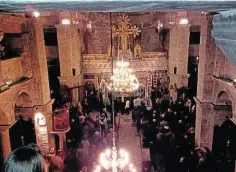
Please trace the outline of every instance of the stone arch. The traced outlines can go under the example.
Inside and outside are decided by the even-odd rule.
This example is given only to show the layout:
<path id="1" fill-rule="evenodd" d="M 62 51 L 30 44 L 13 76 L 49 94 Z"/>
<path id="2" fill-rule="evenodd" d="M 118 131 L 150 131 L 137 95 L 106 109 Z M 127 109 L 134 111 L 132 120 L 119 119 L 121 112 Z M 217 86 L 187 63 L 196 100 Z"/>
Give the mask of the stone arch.
<path id="1" fill-rule="evenodd" d="M 227 119 L 230 118 L 232 118 L 233 110 L 233 102 L 229 91 L 227 90 L 220 90 L 216 96 L 215 103 L 215 108 L 214 123 L 220 125 Z"/>
<path id="2" fill-rule="evenodd" d="M 36 143 L 36 133 L 34 121 L 35 113 L 35 108 L 30 95 L 27 91 L 20 91 L 15 95 L 15 99 L 13 101 L 13 106 L 15 118 L 15 122 L 11 127 L 9 130 L 10 141 L 11 145 L 11 149 L 13 150 L 22 146 L 26 145 L 30 143 Z"/>
<path id="3" fill-rule="evenodd" d="M 224 91 L 220 91 L 217 95 L 216 100 L 216 104 L 219 105 L 232 105 L 232 101 L 231 98 L 230 98 L 228 93 Z"/>
<path id="4" fill-rule="evenodd" d="M 214 121 L 213 125 L 214 129 L 213 128 L 212 147 L 212 153 L 217 159 L 215 160 L 220 161 L 222 157 L 222 156 L 221 152 L 227 149 L 227 144 L 225 143 L 235 143 L 235 134 L 236 130 L 232 128 L 235 128 L 235 124 L 229 119 L 233 117 L 233 111 L 235 111 L 234 106 L 234 102 L 233 96 L 230 91 L 226 89 L 226 90 L 221 91 L 215 93 L 219 93 L 216 96 L 216 104 L 215 106 L 213 119 Z M 227 164 L 227 166 L 234 166 L 235 164 L 233 163 L 231 164 Z M 220 166 L 224 166 L 224 168 L 222 169 L 226 169 L 222 162 Z M 224 158 L 228 160 L 226 155 Z M 217 157 L 221 157 L 221 158 L 217 158 Z"/>
<path id="5" fill-rule="evenodd" d="M 233 105 L 234 100 L 235 100 L 233 95 L 236 94 L 230 90 L 232 89 L 227 88 L 227 85 L 219 84 L 217 84 L 216 88 L 215 86 L 214 97 L 213 95 L 214 100 L 213 100 L 216 105 L 219 98 L 219 96 L 225 96 L 223 95 L 227 94 L 229 98 L 232 102 Z"/>
<path id="6" fill-rule="evenodd" d="M 19 92 L 16 96 L 14 103 L 13 101 L 13 106 L 20 107 L 32 107 L 33 105 L 33 103 L 29 94 L 25 92 Z"/>

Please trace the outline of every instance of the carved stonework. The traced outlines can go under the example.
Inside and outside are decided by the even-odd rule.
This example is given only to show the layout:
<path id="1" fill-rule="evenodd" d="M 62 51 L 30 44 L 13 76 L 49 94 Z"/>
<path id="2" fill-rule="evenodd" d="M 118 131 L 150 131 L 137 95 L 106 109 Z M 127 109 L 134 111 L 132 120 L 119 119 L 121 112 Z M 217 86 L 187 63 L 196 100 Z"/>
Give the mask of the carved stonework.
<path id="1" fill-rule="evenodd" d="M 160 58 L 167 59 L 168 57 L 167 56 L 167 52 L 143 52 L 142 54 L 142 58 L 148 58 L 146 59 L 153 58 Z"/>
<path id="2" fill-rule="evenodd" d="M 167 70 L 167 60 L 166 62 L 152 61 L 146 60 L 148 61 L 142 60 L 144 61 L 136 60 L 132 62 L 132 64 L 134 71 L 139 71 L 143 69 L 143 71 L 148 70 L 156 71 L 159 67 L 160 69 L 161 70 Z M 89 70 L 98 69 L 111 70 L 111 62 L 101 63 L 103 62 L 91 63 L 85 63 L 84 61 L 83 65 L 83 69 Z M 102 72 L 106 72 L 104 71 L 99 71 Z M 115 65 L 115 62 L 114 63 Z"/>
<path id="3" fill-rule="evenodd" d="M 96 62 L 94 63 L 99 62 L 107 62 L 109 57 L 108 54 L 84 54 L 83 57 L 83 62 L 90 63 Z"/>

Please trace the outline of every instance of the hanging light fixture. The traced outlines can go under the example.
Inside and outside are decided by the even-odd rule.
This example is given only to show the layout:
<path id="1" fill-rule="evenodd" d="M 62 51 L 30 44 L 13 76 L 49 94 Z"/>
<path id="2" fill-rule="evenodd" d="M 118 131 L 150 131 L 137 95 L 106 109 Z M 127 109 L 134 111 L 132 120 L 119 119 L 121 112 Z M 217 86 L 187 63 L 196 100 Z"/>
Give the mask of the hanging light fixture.
<path id="1" fill-rule="evenodd" d="M 120 51 L 124 52 L 120 48 L 119 44 L 120 40 L 118 36 L 118 47 L 117 45 L 118 53 L 118 60 L 115 67 L 113 71 L 113 73 L 110 79 L 111 81 L 109 85 L 108 83 L 108 88 L 111 92 L 111 90 L 117 92 L 125 93 L 126 92 L 133 92 L 139 89 L 139 82 L 135 74 L 134 75 L 133 67 L 130 67 L 130 63 L 126 61 L 125 62 L 122 55 L 122 57 L 120 61 Z M 137 27 L 134 27 L 135 32 L 139 33 L 140 32 Z M 130 56 L 131 62 L 132 64 L 132 54 L 130 51 Z M 125 25 L 122 29 L 127 29 L 127 26 Z M 128 17 L 124 15 L 123 14 L 123 18 L 125 19 Z M 111 38 L 111 44 L 112 42 L 112 36 Z M 127 51 L 126 48 L 125 51 Z M 122 45 L 121 47 L 123 47 Z M 130 50 L 129 48 L 128 50 Z M 112 30 L 111 31 L 112 33 Z"/>
<path id="2" fill-rule="evenodd" d="M 139 82 L 133 71 L 133 69 L 129 67 L 130 64 L 122 59 L 122 60 L 117 62 L 116 64 L 116 68 L 113 70 L 113 74 L 110 79 L 111 79 L 112 82 L 108 85 L 108 89 L 117 92 L 132 92 L 136 91 L 139 87 Z"/>
<path id="3" fill-rule="evenodd" d="M 117 62 L 116 64 L 116 68 L 114 70 L 113 65 L 113 57 L 112 59 L 112 69 L 111 84 L 108 85 L 108 88 L 110 88 L 112 96 L 112 110 L 113 126 L 113 130 L 112 149 L 108 149 L 104 152 L 101 153 L 99 159 L 99 164 L 94 171 L 95 172 L 100 172 L 103 168 L 109 171 L 114 172 L 118 172 L 122 169 L 129 164 L 129 165 L 129 171 L 132 172 L 136 172 L 136 170 L 133 165 L 129 163 L 129 154 L 125 150 L 121 149 L 118 150 L 116 144 L 116 137 L 115 124 L 114 103 L 114 92 L 117 91 L 128 91 L 128 89 L 133 89 L 134 91 L 137 87 L 138 89 L 139 84 L 136 85 L 131 83 L 139 82 L 133 73 L 132 74 L 133 70 L 129 67 L 129 62 L 126 62 L 122 60 Z M 112 43 L 112 30 L 111 33 L 111 53 L 113 48 Z M 110 15 L 110 26 L 112 26 L 111 17 L 111 12 Z M 118 55 L 119 57 L 119 52 Z"/>

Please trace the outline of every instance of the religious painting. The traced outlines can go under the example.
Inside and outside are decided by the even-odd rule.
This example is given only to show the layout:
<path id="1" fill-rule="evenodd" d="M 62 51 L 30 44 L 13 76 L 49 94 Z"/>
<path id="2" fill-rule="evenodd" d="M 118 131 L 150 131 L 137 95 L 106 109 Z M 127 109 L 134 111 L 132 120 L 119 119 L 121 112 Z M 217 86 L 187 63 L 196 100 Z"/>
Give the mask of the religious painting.
<path id="1" fill-rule="evenodd" d="M 64 131 L 69 129 L 69 111 L 67 110 L 61 110 L 59 111 L 54 114 L 53 115 L 53 127 L 54 131 Z"/>

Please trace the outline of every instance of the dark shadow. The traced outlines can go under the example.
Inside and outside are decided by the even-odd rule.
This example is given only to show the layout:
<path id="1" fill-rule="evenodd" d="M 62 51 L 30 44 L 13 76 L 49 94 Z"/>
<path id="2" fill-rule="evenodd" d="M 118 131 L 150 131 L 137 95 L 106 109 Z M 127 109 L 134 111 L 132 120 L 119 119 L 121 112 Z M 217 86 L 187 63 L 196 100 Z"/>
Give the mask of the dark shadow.
<path id="1" fill-rule="evenodd" d="M 17 148 L 21 147 L 30 143 L 36 143 L 36 136 L 35 131 L 34 124 L 31 118 L 26 120 L 21 117 L 19 117 L 19 118 L 15 124 L 10 128 L 10 135 L 11 149 L 13 150 Z"/>

